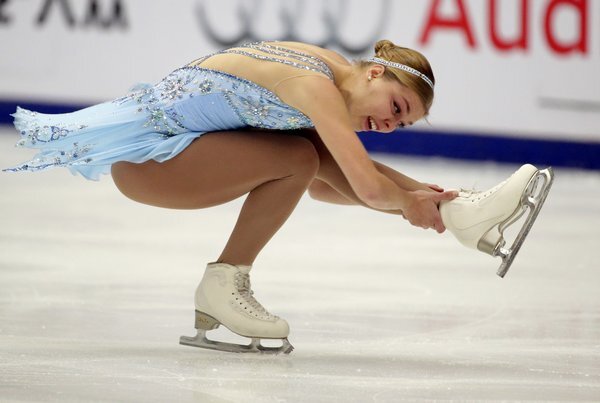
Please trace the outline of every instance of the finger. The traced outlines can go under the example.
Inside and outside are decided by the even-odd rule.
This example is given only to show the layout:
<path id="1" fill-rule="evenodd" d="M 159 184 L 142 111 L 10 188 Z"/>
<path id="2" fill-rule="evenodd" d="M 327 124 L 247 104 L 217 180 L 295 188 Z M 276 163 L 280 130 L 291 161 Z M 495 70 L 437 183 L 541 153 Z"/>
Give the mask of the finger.
<path id="1" fill-rule="evenodd" d="M 443 233 L 446 229 L 440 216 L 439 216 L 437 217 L 436 217 L 433 228 L 439 233 Z"/>
<path id="2" fill-rule="evenodd" d="M 426 184 L 429 188 L 437 192 L 442 192 L 445 190 L 439 186 L 435 184 Z"/>
<path id="3" fill-rule="evenodd" d="M 432 215 L 433 220 L 431 228 L 435 230 L 440 234 L 444 232 L 446 228 L 442 220 L 441 215 L 439 211 L 435 211 Z"/>
<path id="4" fill-rule="evenodd" d="M 435 195 L 435 200 L 440 201 L 445 200 L 449 201 L 452 200 L 458 196 L 458 191 L 453 190 L 451 191 L 447 191 L 439 193 Z"/>

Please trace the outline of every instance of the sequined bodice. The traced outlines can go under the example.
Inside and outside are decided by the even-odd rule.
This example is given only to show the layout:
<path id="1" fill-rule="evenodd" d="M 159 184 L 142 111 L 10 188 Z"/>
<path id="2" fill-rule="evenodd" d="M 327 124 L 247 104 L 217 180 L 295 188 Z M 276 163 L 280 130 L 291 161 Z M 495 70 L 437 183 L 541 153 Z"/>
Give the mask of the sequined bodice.
<path id="1" fill-rule="evenodd" d="M 286 104 L 273 92 L 252 81 L 227 73 L 190 64 L 174 71 L 155 85 L 145 84 L 136 86 L 127 96 L 64 114 L 46 114 L 18 108 L 15 114 L 15 126 L 22 136 L 17 145 L 40 150 L 33 159 L 5 170 L 11 172 L 43 170 L 54 167 L 64 167 L 89 179 L 98 180 L 101 174 L 109 174 L 113 164 L 122 161 L 141 163 L 151 160 L 163 162 L 175 157 L 194 141 L 208 132 L 233 130 L 249 126 L 279 130 L 313 127 L 311 120 L 298 110 Z M 237 54 L 268 62 L 278 63 L 323 74 L 333 80 L 333 73 L 322 60 L 308 54 L 269 43 L 254 43 L 219 52 Z"/>
<path id="2" fill-rule="evenodd" d="M 270 44 L 263 42 L 257 42 L 244 45 L 238 48 L 224 50 L 218 53 L 230 53 L 239 54 L 255 58 L 261 60 L 276 62 L 311 71 L 323 74 L 332 80 L 334 79 L 333 73 L 327 64 L 318 58 L 303 52 L 292 49 Z M 249 49 L 261 52 L 263 53 L 250 52 L 244 49 Z M 201 61 L 209 57 L 210 56 L 200 59 Z"/>
<path id="3" fill-rule="evenodd" d="M 170 136 L 189 131 L 205 132 L 210 131 L 231 130 L 247 126 L 282 130 L 304 128 L 314 126 L 309 118 L 301 112 L 285 103 L 271 91 L 253 82 L 237 76 L 216 70 L 204 68 L 193 63 L 174 71 L 155 86 L 146 85 L 138 88 L 126 96 L 113 102 L 121 103 L 133 101 L 138 103 L 138 112 L 147 114 L 146 125 L 153 127 L 155 131 Z M 267 43 L 260 42 L 243 45 L 239 47 L 218 52 L 239 54 L 261 60 L 280 63 L 298 68 L 321 73 L 333 80 L 333 73 L 323 61 L 309 54 Z M 199 63 L 214 54 L 204 57 L 194 63 Z"/>

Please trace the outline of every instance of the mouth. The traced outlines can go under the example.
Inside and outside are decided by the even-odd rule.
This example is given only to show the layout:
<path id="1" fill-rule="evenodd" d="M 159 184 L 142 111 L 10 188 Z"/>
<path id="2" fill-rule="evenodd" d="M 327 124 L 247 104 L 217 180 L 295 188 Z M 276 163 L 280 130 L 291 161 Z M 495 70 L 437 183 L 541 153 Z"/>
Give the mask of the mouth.
<path id="1" fill-rule="evenodd" d="M 376 122 L 373 117 L 368 116 L 365 121 L 364 125 L 366 130 L 377 131 L 379 128 Z"/>

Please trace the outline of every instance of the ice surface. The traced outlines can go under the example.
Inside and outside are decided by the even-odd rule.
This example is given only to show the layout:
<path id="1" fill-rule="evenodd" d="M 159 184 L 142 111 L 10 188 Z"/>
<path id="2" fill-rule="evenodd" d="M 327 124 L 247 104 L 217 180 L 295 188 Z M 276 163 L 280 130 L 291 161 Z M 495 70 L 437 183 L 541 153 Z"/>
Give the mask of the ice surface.
<path id="1" fill-rule="evenodd" d="M 297 348 L 290 356 L 245 356 L 179 346 L 179 335 L 193 335 L 193 292 L 206 263 L 217 257 L 233 225 L 242 201 L 202 211 L 170 211 L 135 204 L 118 193 L 108 176 L 96 184 L 59 169 L 42 173 L 0 174 L 0 400 L 4 402 L 36 401 L 249 402 L 352 402 L 537 400 L 542 401 L 600 401 L 600 266 L 598 262 L 600 211 L 600 173 L 557 169 L 553 191 L 505 280 L 494 275 L 501 261 L 462 247 L 450 236 L 411 227 L 400 218 L 360 208 L 326 205 L 306 198 L 256 262 L 252 281 L 257 297 L 267 308 L 291 322 L 290 342 Z M 517 166 L 458 162 L 402 157 L 380 157 L 382 161 L 421 180 L 449 187 L 487 188 L 508 177 Z M 0 133 L 0 166 L 5 167 L 29 158 L 31 152 L 11 148 L 17 137 L 5 128 Z M 230 338 L 218 329 L 216 337 Z"/>

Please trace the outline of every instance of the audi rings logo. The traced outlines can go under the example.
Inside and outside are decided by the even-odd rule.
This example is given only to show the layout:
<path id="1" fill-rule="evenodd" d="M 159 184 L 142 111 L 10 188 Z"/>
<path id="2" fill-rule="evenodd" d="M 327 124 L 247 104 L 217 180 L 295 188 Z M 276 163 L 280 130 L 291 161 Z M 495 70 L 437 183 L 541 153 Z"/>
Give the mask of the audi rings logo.
<path id="1" fill-rule="evenodd" d="M 380 38 L 387 22 L 391 0 L 377 0 L 366 2 L 358 0 L 234 0 L 197 0 L 195 11 L 200 28 L 207 37 L 222 47 L 229 47 L 247 41 L 274 40 L 306 42 L 329 48 L 336 48 L 350 55 L 362 55 L 371 51 L 374 42 Z"/>

